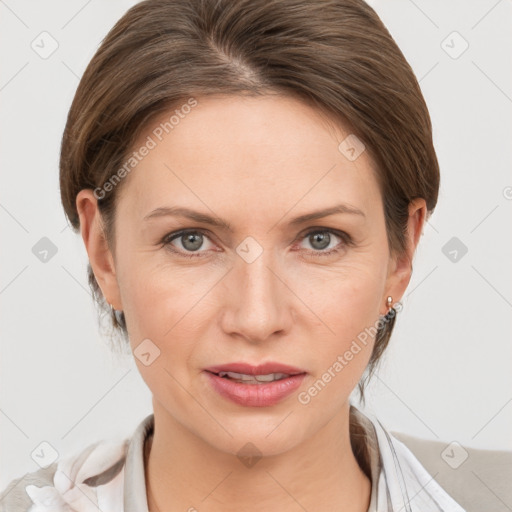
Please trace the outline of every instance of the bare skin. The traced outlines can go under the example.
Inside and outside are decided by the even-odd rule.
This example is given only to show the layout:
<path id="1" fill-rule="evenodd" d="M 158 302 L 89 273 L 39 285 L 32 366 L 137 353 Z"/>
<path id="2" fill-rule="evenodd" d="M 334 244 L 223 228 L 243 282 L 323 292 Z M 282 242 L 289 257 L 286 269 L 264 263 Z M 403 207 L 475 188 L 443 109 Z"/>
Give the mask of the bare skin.
<path id="1" fill-rule="evenodd" d="M 425 222 L 426 204 L 421 198 L 410 204 L 407 254 L 396 255 L 389 252 L 382 199 L 367 151 L 351 162 L 337 147 L 351 132 L 329 122 L 317 111 L 292 97 L 272 96 L 256 97 L 197 97 L 198 105 L 139 162 L 123 183 L 117 209 L 115 249 L 107 247 L 93 190 L 82 190 L 77 197 L 81 232 L 97 281 L 107 301 L 125 313 L 132 350 L 148 338 L 161 352 L 148 367 L 135 357 L 138 368 L 153 395 L 155 430 L 146 470 L 149 510 L 157 512 L 197 511 L 204 512 L 272 512 L 332 510 L 366 512 L 370 503 L 371 483 L 358 464 L 351 448 L 349 433 L 349 398 L 368 362 L 374 341 L 372 337 L 307 405 L 298 399 L 348 350 L 357 336 L 387 312 L 386 297 L 400 300 L 411 278 L 411 262 Z M 298 391 L 269 408 L 237 405 L 213 391 L 203 369 L 208 366 L 236 361 L 254 364 L 275 361 L 303 368 L 308 374 Z M 182 217 L 166 216 L 143 220 L 153 209 L 163 207 L 183 206 L 228 221 L 233 231 Z M 339 213 L 293 225 L 292 218 L 342 203 L 365 214 Z M 263 252 L 250 264 L 235 251 L 250 236 Z M 247 442 L 255 446 L 261 458 L 249 468 L 236 454 Z M 162 238 L 183 229 L 196 230 L 196 242 L 182 235 L 164 247 Z M 326 233 L 331 242 L 322 246 L 312 233 Z M 152 132 L 151 127 L 134 147 L 138 149 Z M 349 234 L 352 243 L 345 242 L 339 233 Z M 320 255 L 336 247 L 338 252 Z"/>

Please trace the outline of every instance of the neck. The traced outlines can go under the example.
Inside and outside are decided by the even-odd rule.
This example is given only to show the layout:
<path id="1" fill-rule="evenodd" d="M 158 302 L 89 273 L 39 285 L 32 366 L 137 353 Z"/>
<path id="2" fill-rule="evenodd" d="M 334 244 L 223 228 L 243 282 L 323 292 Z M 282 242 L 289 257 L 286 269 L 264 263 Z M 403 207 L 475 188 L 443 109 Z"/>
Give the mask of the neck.
<path id="1" fill-rule="evenodd" d="M 340 510 L 352 512 L 367 512 L 370 503 L 371 485 L 370 479 L 360 467 L 351 446 L 348 402 L 346 408 L 334 417 L 313 436 L 291 450 L 275 456 L 263 457 L 254 464 L 245 466 L 236 455 L 219 451 L 196 436 L 177 422 L 164 410 L 156 404 L 154 434 L 147 442 L 146 451 L 148 455 L 145 467 L 149 512 L 199 511 L 204 512 L 230 512 L 243 509 L 249 512 L 281 512 L 303 510 Z"/>

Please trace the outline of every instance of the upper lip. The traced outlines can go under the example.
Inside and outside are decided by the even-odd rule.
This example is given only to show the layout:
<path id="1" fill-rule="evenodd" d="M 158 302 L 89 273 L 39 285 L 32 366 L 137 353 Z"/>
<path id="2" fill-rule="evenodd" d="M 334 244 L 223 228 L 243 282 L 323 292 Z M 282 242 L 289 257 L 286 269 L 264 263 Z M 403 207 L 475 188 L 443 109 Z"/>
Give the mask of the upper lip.
<path id="1" fill-rule="evenodd" d="M 281 373 L 289 375 L 294 375 L 306 373 L 304 370 L 277 362 L 267 362 L 255 366 L 244 362 L 233 362 L 209 367 L 204 369 L 212 373 L 227 372 L 231 372 L 249 375 L 265 375 L 275 373 Z"/>

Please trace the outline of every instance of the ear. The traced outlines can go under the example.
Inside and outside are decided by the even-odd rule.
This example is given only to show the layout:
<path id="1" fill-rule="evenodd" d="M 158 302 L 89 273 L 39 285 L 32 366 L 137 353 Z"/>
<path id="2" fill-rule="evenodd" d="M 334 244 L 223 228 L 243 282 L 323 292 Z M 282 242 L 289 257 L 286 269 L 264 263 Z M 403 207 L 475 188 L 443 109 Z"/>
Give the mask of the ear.
<path id="1" fill-rule="evenodd" d="M 97 282 L 107 302 L 113 306 L 117 310 L 123 310 L 122 306 L 117 279 L 115 271 L 114 258 L 108 246 L 104 232 L 102 221 L 95 196 L 92 189 L 83 189 L 77 194 L 76 201 L 77 210 L 79 215 L 81 233 L 88 255 L 90 264 L 94 273 Z"/>
<path id="2" fill-rule="evenodd" d="M 423 230 L 427 215 L 426 201 L 422 198 L 418 198 L 411 201 L 409 205 L 409 214 L 407 230 L 406 250 L 404 254 L 392 256 L 388 267 L 388 276 L 386 282 L 386 290 L 382 302 L 385 306 L 388 295 L 393 298 L 393 303 L 400 301 L 410 281 L 412 270 L 412 265 L 413 257 Z M 383 316 L 387 313 L 389 307 L 384 306 Z"/>

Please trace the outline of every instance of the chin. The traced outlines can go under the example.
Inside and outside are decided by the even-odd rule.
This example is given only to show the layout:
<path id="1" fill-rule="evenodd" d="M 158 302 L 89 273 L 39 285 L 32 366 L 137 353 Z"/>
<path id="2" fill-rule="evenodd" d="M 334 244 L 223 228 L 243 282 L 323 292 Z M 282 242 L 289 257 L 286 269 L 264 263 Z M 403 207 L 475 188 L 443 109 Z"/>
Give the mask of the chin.
<path id="1" fill-rule="evenodd" d="M 225 453 L 238 456 L 254 456 L 267 457 L 280 455 L 292 449 L 303 442 L 313 433 L 314 427 L 299 419 L 297 412 L 289 414 L 291 409 L 283 413 L 267 416 L 265 421 L 262 417 L 229 416 L 215 415 L 216 419 L 224 428 L 220 427 L 201 432 L 195 432 L 206 442 L 214 448 Z"/>

